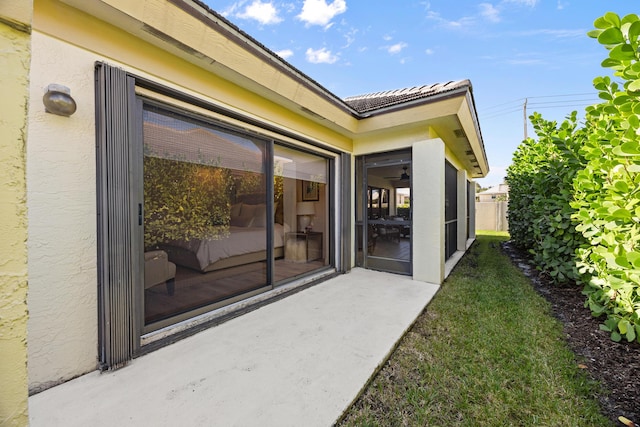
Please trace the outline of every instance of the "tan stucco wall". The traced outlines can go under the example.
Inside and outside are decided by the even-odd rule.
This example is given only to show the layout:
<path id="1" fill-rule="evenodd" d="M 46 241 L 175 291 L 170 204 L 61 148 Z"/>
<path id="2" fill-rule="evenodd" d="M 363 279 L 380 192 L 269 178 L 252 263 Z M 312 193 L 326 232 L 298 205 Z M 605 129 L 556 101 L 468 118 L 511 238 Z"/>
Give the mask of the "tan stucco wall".
<path id="1" fill-rule="evenodd" d="M 445 171 L 445 148 L 444 143 L 441 139 L 437 138 L 418 142 L 413 145 L 412 153 L 413 188 L 412 194 L 413 214 L 413 279 L 440 285 L 444 279 L 444 268 L 445 258 L 444 247 L 445 237 L 444 233 L 445 201 L 444 175 Z"/>
<path id="2" fill-rule="evenodd" d="M 200 62 L 195 64 L 175 55 L 185 53 L 179 49 L 174 55 L 163 48 L 177 50 L 171 46 L 160 48 L 116 27 L 54 0 L 37 0 L 33 29 L 93 52 L 108 62 L 124 64 L 139 75 L 163 82 L 167 86 L 198 97 L 205 97 L 221 106 L 255 119 L 272 124 L 285 130 L 293 130 L 302 136 L 326 145 L 348 151 L 352 148 L 351 139 L 315 122 L 301 118 L 303 113 L 299 106 L 293 111 L 267 99 L 254 92 L 248 87 L 241 87 L 202 67 Z M 159 7 L 144 9 L 150 14 L 146 17 L 162 28 L 161 23 L 154 20 L 159 19 L 175 30 L 172 18 L 178 15 L 167 16 L 157 15 L 158 10 L 162 11 L 169 3 L 165 1 L 152 0 L 151 2 L 122 2 L 137 10 L 145 4 L 155 3 Z M 197 45 L 209 44 L 208 51 L 218 49 L 220 55 L 227 53 L 227 48 L 207 40 L 202 33 L 189 34 L 189 39 L 195 38 L 203 40 Z M 302 93 L 296 93 L 291 96 L 294 101 L 301 101 Z M 246 64 L 244 71 L 254 73 L 256 69 Z M 189 27 L 181 30 L 185 34 L 195 29 Z M 176 8 L 170 7 L 174 14 Z M 191 54 L 195 62 L 196 55 Z M 326 125 L 333 124 L 325 120 Z"/>
<path id="3" fill-rule="evenodd" d="M 30 29 L 32 9 L 32 2 L 26 0 L 21 2 L 0 2 L 0 84 L 3 90 L 0 106 L 0 237 L 0 317 L 0 426 L 28 426 L 27 353 L 27 288 L 28 282 L 26 241 L 27 237 L 26 186 L 25 173 L 26 163 L 25 148 L 27 140 L 27 119 L 28 81 L 31 53 L 30 48 L 31 42 Z"/>
<path id="4" fill-rule="evenodd" d="M 29 377 L 31 390 L 36 390 L 95 369 L 97 357 L 97 293 L 96 234 L 95 113 L 93 71 L 94 55 L 34 31 L 31 86 L 27 177 L 28 181 L 30 289 L 29 296 Z M 77 104 L 77 112 L 69 118 L 46 113 L 41 99 L 47 86 L 53 83 L 68 86 Z"/>
<path id="5" fill-rule="evenodd" d="M 34 21 L 28 159 L 29 254 L 30 276 L 29 304 L 31 313 L 29 321 L 29 387 L 35 392 L 96 369 L 97 363 L 97 276 L 96 185 L 94 65 L 96 61 L 105 61 L 163 85 L 237 111 L 286 130 L 333 146 L 351 148 L 349 139 L 278 106 L 174 56 L 64 5 L 47 0 L 37 0 Z M 68 86 L 78 106 L 76 113 L 68 118 L 45 113 L 41 98 L 47 86 L 53 83 Z M 73 22 L 73 28 L 64 27 L 65 23 Z"/>
<path id="6" fill-rule="evenodd" d="M 347 133 L 336 132 L 334 123 L 323 124 L 309 118 L 309 112 L 289 108 L 296 102 L 307 103 L 309 94 L 292 94 L 288 105 L 281 105 L 254 92 L 255 87 L 243 87 L 214 74 L 194 57 L 191 61 L 173 47 L 154 42 L 151 35 L 144 41 L 116 27 L 55 0 L 36 0 L 34 22 L 28 157 L 28 203 L 30 223 L 28 245 L 30 283 L 29 304 L 31 315 L 29 322 L 29 383 L 32 390 L 36 391 L 95 369 L 97 357 L 97 315 L 96 202 L 94 68 L 95 60 L 120 66 L 137 75 L 283 130 L 328 146 L 359 154 L 414 146 L 426 140 L 425 150 L 418 149 L 414 162 L 424 166 L 413 177 L 427 183 L 440 183 L 444 174 L 444 157 L 456 157 L 433 135 L 433 129 L 424 126 L 379 133 L 373 132 L 353 143 Z M 444 232 L 440 226 L 444 213 L 444 185 L 442 181 L 442 185 L 424 185 L 417 191 L 415 208 L 426 212 L 425 221 L 414 229 L 422 236 L 415 253 L 430 261 L 428 274 L 419 269 L 418 279 L 440 283 L 443 276 Z M 79 110 L 69 118 L 55 116 L 44 112 L 41 99 L 45 89 L 51 82 L 69 87 Z M 113 0 L 114 4 L 129 5 L 131 16 L 144 15 L 142 4 Z M 169 16 L 165 16 L 167 30 L 176 31 Z M 433 200 L 442 200 L 441 209 L 432 210 Z M 152 0 L 145 3 L 164 7 L 169 3 Z M 108 7 L 105 2 L 87 1 L 91 5 Z M 130 20 L 114 12 L 113 19 Z M 156 12 L 149 12 L 152 18 L 161 18 Z M 153 21 L 155 25 L 164 29 L 164 24 Z"/>

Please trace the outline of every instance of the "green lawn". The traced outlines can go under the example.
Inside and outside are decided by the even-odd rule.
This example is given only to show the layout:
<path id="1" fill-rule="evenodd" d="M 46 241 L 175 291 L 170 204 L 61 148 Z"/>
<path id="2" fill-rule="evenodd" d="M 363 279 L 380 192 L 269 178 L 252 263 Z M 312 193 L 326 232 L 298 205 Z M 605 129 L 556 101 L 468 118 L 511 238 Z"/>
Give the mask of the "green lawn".
<path id="1" fill-rule="evenodd" d="M 564 341 L 561 324 L 551 316 L 548 303 L 533 290 L 527 280 L 500 250 L 500 242 L 507 239 L 506 233 L 487 233 L 481 235 L 401 342 L 381 371 L 376 376 L 339 425 L 352 426 L 415 426 L 607 426 L 612 424 L 600 412 L 594 396 L 598 387 L 586 378 Z"/>

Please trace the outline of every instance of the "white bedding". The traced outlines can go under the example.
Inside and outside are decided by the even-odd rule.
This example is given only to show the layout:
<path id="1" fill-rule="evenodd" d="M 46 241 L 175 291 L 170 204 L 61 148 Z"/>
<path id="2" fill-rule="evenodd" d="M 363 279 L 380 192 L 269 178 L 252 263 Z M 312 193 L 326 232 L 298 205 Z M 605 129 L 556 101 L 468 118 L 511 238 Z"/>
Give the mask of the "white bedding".
<path id="1" fill-rule="evenodd" d="M 172 244 L 190 250 L 195 254 L 201 269 L 203 271 L 210 265 L 220 260 L 234 256 L 257 252 L 266 250 L 266 228 L 262 227 L 242 227 L 230 226 L 230 233 L 228 237 L 214 240 L 192 240 L 188 242 L 172 242 Z M 283 225 L 276 223 L 274 230 L 274 247 L 282 247 L 284 244 L 284 229 Z"/>

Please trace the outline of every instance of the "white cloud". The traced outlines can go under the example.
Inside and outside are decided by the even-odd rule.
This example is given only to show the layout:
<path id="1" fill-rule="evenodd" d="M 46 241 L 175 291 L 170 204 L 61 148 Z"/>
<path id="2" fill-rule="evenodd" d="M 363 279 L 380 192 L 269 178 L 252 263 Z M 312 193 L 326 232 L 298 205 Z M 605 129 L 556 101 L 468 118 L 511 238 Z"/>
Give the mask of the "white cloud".
<path id="1" fill-rule="evenodd" d="M 306 52 L 306 58 L 308 62 L 316 64 L 322 63 L 333 64 L 338 60 L 338 56 L 333 54 L 330 50 L 323 48 L 315 50 L 309 47 Z"/>
<path id="2" fill-rule="evenodd" d="M 345 12 L 347 8 L 345 0 L 335 0 L 329 4 L 324 0 L 304 0 L 302 11 L 297 17 L 308 26 L 315 25 L 326 27 L 334 17 Z"/>
<path id="3" fill-rule="evenodd" d="M 496 23 L 501 21 L 500 15 L 500 11 L 490 3 L 481 3 L 479 5 L 480 11 L 480 15 L 487 19 L 488 21 Z"/>
<path id="4" fill-rule="evenodd" d="M 342 48 L 347 48 L 351 46 L 355 41 L 357 37 L 355 37 L 358 32 L 358 30 L 354 28 L 352 28 L 352 29 L 345 33 L 344 36 L 346 43 Z"/>
<path id="5" fill-rule="evenodd" d="M 255 0 L 244 9 L 244 11 L 235 15 L 239 18 L 246 19 L 252 19 L 257 21 L 263 25 L 270 25 L 279 23 L 283 20 L 278 15 L 278 11 L 272 2 L 263 2 L 260 0 Z"/>
<path id="6" fill-rule="evenodd" d="M 283 49 L 285 50 L 276 51 L 275 53 L 282 58 L 286 60 L 294 55 L 294 53 L 292 50 L 288 49 Z"/>
<path id="7" fill-rule="evenodd" d="M 425 54 L 430 55 L 434 54 L 436 52 L 432 49 L 428 48 L 425 50 Z"/>
<path id="8" fill-rule="evenodd" d="M 458 20 L 448 20 L 444 18 L 437 12 L 431 11 L 427 11 L 427 18 L 435 21 L 441 26 L 453 30 L 464 29 L 476 23 L 476 18 L 472 17 L 463 17 Z"/>
<path id="9" fill-rule="evenodd" d="M 538 4 L 539 0 L 504 0 L 505 3 L 512 3 L 525 6 L 534 7 Z"/>
<path id="10" fill-rule="evenodd" d="M 535 59 L 531 58 L 533 59 L 513 59 L 507 60 L 507 63 L 511 65 L 522 66 L 540 65 L 544 65 L 547 63 L 546 62 L 540 59 Z"/>
<path id="11" fill-rule="evenodd" d="M 386 47 L 387 52 L 391 54 L 396 54 L 401 52 L 402 50 L 408 46 L 408 44 L 403 42 L 400 42 L 393 45 Z"/>
<path id="12" fill-rule="evenodd" d="M 566 30 L 564 29 L 537 29 L 539 30 L 521 31 L 514 34 L 515 36 L 534 37 L 542 36 L 546 36 L 557 39 L 578 38 L 583 38 L 587 30 L 583 29 L 577 29 L 579 30 L 571 29 Z"/>

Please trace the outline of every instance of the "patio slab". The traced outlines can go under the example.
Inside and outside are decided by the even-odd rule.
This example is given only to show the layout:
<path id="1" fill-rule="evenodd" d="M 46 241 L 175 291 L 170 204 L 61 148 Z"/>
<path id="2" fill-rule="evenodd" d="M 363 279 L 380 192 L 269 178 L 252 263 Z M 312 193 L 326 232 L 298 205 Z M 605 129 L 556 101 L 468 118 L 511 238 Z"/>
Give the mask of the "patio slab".
<path id="1" fill-rule="evenodd" d="M 348 407 L 371 376 L 392 350 L 397 342 L 437 292 L 438 285 L 415 281 L 408 277 L 356 268 L 348 274 L 339 276 L 134 360 L 127 367 L 113 372 L 89 374 L 29 397 L 30 426 L 221 426 L 331 426 Z"/>

